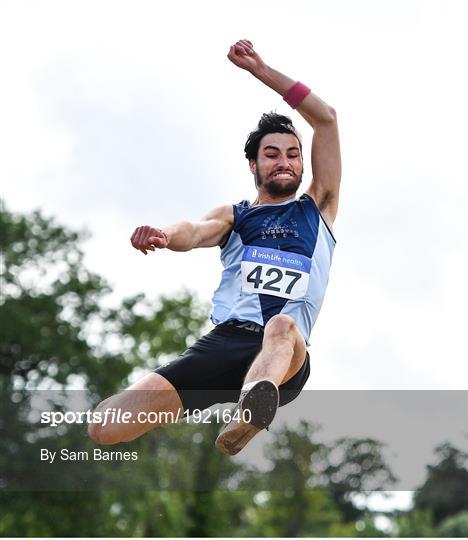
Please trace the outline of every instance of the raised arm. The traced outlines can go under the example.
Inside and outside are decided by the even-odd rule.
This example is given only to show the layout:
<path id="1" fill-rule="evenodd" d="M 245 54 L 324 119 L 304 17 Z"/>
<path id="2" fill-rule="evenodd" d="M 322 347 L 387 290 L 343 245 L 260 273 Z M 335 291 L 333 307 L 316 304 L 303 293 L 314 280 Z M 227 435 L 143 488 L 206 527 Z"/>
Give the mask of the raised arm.
<path id="1" fill-rule="evenodd" d="M 182 221 L 172 225 L 160 229 L 149 226 L 142 226 L 137 228 L 132 235 L 131 240 L 133 247 L 146 255 L 148 251 L 152 251 L 166 248 L 175 251 L 187 251 L 201 247 L 212 247 L 223 244 L 230 232 L 234 221 L 233 214 L 233 209 L 231 205 L 227 205 L 215 209 L 210 212 L 198 223 L 191 223 L 186 221 Z"/>
<path id="2" fill-rule="evenodd" d="M 337 119 L 335 110 L 311 92 L 302 101 L 297 107 L 299 113 L 310 124 L 314 131 L 312 142 L 312 172 L 313 176 L 310 186 L 305 190 L 315 201 L 326 221 L 331 226 L 337 216 L 339 191 L 341 176 L 341 161 Z M 295 81 L 267 65 L 254 50 L 251 42 L 247 40 L 240 40 L 230 48 L 228 58 L 237 66 L 248 71 L 259 80 L 271 88 L 282 96 L 294 85 Z"/>

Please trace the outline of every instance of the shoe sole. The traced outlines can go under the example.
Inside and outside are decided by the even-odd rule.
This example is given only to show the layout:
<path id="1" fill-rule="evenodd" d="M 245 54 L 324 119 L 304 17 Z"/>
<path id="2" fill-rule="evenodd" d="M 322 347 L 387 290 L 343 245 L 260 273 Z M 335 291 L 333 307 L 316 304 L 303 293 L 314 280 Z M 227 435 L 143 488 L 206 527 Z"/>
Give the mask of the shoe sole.
<path id="1" fill-rule="evenodd" d="M 227 455 L 235 455 L 259 432 L 269 426 L 273 420 L 278 407 L 279 395 L 277 387 L 271 381 L 261 381 L 251 388 L 234 411 L 239 408 L 241 412 L 239 420 L 233 420 L 228 424 L 226 424 L 216 440 L 215 445 L 218 450 Z M 249 424 L 242 420 L 247 410 L 251 411 Z"/>

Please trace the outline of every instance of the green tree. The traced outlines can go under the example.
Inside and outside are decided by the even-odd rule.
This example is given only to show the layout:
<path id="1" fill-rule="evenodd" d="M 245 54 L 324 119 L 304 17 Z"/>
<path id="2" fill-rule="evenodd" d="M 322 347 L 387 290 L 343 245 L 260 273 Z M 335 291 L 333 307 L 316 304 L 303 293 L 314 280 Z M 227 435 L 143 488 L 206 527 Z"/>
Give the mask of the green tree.
<path id="1" fill-rule="evenodd" d="M 340 511 L 345 522 L 352 522 L 363 518 L 367 511 L 357 507 L 353 502 L 353 498 L 356 494 L 383 490 L 388 489 L 393 485 L 396 479 L 386 462 L 383 455 L 384 445 L 372 439 L 341 438 L 329 446 L 326 460 L 327 464 L 323 471 L 326 481 L 328 493 Z M 332 453 L 336 455 L 335 459 L 329 459 Z"/>
<path id="2" fill-rule="evenodd" d="M 418 537 L 420 538 L 433 537 L 437 536 L 434 528 L 432 524 L 432 516 L 430 511 L 426 510 L 418 510 L 412 509 L 409 511 L 397 513 L 394 520 L 394 534 L 391 535 L 399 538 L 404 537 Z"/>
<path id="3" fill-rule="evenodd" d="M 302 421 L 294 431 L 284 427 L 276 433 L 276 438 L 266 451 L 266 455 L 272 466 L 267 475 L 251 476 L 250 485 L 262 486 L 264 491 L 258 499 L 256 521 L 258 528 L 271 536 L 357 536 L 358 532 L 355 526 L 356 517 L 367 522 L 369 531 L 371 517 L 367 511 L 356 508 L 353 503 L 352 495 L 372 486 L 373 489 L 383 489 L 393 477 L 381 454 L 381 445 L 374 440 L 341 439 L 331 445 L 315 442 L 318 427 L 306 421 Z M 335 459 L 331 460 L 331 453 L 336 453 Z"/>
<path id="4" fill-rule="evenodd" d="M 444 443 L 435 449 L 438 464 L 427 466 L 427 478 L 423 485 L 417 490 L 414 500 L 415 509 L 431 510 L 435 526 L 439 524 L 446 518 L 468 510 L 468 454 L 457 449 L 449 443 Z"/>
<path id="5" fill-rule="evenodd" d="M 437 535 L 441 537 L 447 537 L 468 538 L 468 512 L 464 511 L 466 512 L 461 512 L 453 516 L 449 517 L 442 521 L 440 525 L 437 530 Z"/>
<path id="6" fill-rule="evenodd" d="M 31 426 L 27 419 L 30 409 L 30 390 L 52 384 L 63 388 L 79 378 L 89 390 L 91 403 L 123 388 L 131 372 L 138 366 L 154 367 L 158 362 L 183 351 L 199 335 L 206 320 L 206 307 L 199 304 L 193 296 L 186 292 L 174 298 L 161 298 L 152 304 L 139 296 L 128 299 L 115 309 L 104 309 L 103 299 L 111 290 L 102 278 L 86 269 L 80 245 L 86 235 L 67 230 L 37 211 L 29 215 L 19 215 L 9 212 L 3 203 L 0 209 L 1 289 L 2 338 L 0 344 L 0 398 L 2 407 L 0 449 L 0 534 L 80 536 L 131 534 L 136 530 L 171 536 L 175 533 L 183 535 L 190 523 L 183 513 L 174 511 L 185 507 L 180 493 L 159 491 L 147 492 L 136 498 L 118 492 L 54 493 L 16 491 L 14 498 L 8 489 L 15 485 L 21 488 L 21 481 L 34 479 L 37 445 L 30 442 Z M 166 478 L 172 468 L 161 461 L 148 464 L 147 475 L 136 478 L 128 487 L 130 493 L 146 487 L 158 468 L 158 478 Z M 56 432 L 42 442 L 50 447 L 85 439 L 84 432 L 71 428 L 59 438 Z M 177 437 L 171 442 L 171 433 L 161 431 L 157 452 L 163 454 L 162 447 L 177 444 Z M 138 443 L 141 447 L 154 445 L 154 438 L 149 438 Z"/>
<path id="7" fill-rule="evenodd" d="M 293 431 L 286 428 L 281 429 L 277 434 L 276 439 L 266 450 L 266 455 L 273 467 L 268 476 L 268 483 L 271 487 L 268 497 L 268 503 L 264 508 L 263 522 L 269 534 L 290 537 L 302 535 L 326 536 L 328 527 L 339 520 L 339 513 L 328 497 L 324 490 L 314 485 L 314 473 L 313 464 L 317 457 L 324 449 L 323 445 L 313 442 L 314 426 L 305 421 L 301 421 L 297 429 Z"/>
<path id="8" fill-rule="evenodd" d="M 79 246 L 85 234 L 68 231 L 37 211 L 28 216 L 11 214 L 2 203 L 0 214 L 0 241 L 2 248 L 1 302 L 2 320 L 2 340 L 0 346 L 0 370 L 2 390 L 23 390 L 27 383 L 29 388 L 36 388 L 45 379 L 51 379 L 61 384 L 66 384 L 70 376 L 78 374 L 84 378 L 87 385 L 104 393 L 114 390 L 116 382 L 124 379 L 132 369 L 121 356 L 106 354 L 105 350 L 95 351 L 87 344 L 87 331 L 93 322 L 103 318 L 102 299 L 111 289 L 100 276 L 86 270 L 83 263 L 83 253 Z M 112 362 L 112 376 L 101 367 Z M 105 340 L 107 333 L 105 329 L 100 336 Z"/>

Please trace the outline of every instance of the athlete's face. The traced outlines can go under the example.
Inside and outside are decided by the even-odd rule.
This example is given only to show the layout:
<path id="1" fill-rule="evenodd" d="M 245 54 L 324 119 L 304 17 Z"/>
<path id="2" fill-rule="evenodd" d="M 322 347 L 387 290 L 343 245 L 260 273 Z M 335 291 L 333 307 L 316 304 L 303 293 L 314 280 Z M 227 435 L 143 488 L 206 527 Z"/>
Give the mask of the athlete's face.
<path id="1" fill-rule="evenodd" d="M 266 135 L 261 139 L 257 159 L 255 160 L 250 160 L 250 168 L 255 177 L 257 189 L 263 189 L 269 194 L 273 196 L 286 196 L 293 195 L 297 190 L 302 180 L 303 167 L 303 163 L 298 139 L 294 135 L 287 133 L 275 133 Z"/>

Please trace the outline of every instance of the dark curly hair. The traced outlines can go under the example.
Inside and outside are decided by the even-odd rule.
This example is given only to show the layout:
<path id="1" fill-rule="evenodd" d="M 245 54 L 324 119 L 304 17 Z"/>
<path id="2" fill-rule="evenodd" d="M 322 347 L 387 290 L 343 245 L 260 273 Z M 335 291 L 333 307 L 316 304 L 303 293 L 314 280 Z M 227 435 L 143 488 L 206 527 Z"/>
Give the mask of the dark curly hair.
<path id="1" fill-rule="evenodd" d="M 248 160 L 256 160 L 261 139 L 267 134 L 274 133 L 290 133 L 297 137 L 299 144 L 301 153 L 302 155 L 302 145 L 299 133 L 298 133 L 289 117 L 272 112 L 263 114 L 258 124 L 257 129 L 251 132 L 248 137 L 244 148 L 245 156 Z"/>

